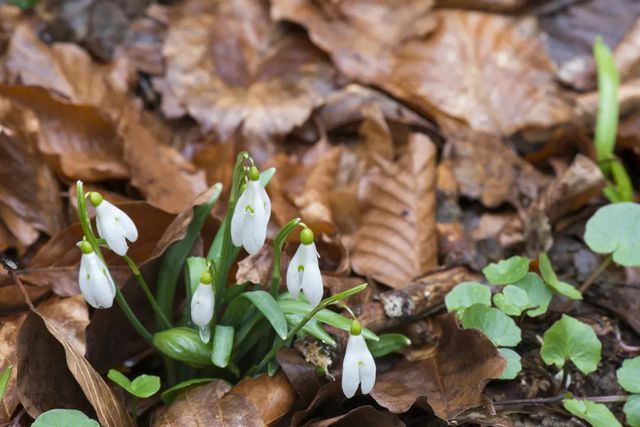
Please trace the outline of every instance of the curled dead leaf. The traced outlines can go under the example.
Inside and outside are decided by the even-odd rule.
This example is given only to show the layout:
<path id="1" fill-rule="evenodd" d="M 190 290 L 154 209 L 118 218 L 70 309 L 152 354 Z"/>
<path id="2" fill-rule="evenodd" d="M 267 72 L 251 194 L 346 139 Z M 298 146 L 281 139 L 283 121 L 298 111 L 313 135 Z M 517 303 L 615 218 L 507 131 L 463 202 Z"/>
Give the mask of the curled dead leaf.
<path id="1" fill-rule="evenodd" d="M 410 139 L 408 152 L 396 163 L 380 160 L 380 167 L 372 169 L 363 179 L 361 197 L 366 206 L 361 225 L 354 237 L 351 260 L 354 270 L 362 275 L 370 276 L 390 286 L 398 288 L 402 287 L 421 274 L 437 266 L 437 235 L 435 215 L 436 148 L 429 138 L 421 134 L 413 134 Z"/>
<path id="2" fill-rule="evenodd" d="M 247 398 L 253 403 L 260 413 L 264 422 L 269 425 L 285 415 L 292 407 L 296 400 L 296 395 L 292 386 L 285 375 L 281 371 L 274 376 L 263 374 L 254 378 L 245 378 L 231 389 L 231 391 Z"/>

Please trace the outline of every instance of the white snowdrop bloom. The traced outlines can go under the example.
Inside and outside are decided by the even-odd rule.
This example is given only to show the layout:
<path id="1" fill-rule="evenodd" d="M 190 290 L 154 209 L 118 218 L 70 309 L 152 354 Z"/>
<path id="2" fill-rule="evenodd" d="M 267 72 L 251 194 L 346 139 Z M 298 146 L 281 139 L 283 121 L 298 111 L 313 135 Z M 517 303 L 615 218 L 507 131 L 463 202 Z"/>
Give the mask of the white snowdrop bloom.
<path id="1" fill-rule="evenodd" d="M 324 289 L 318 261 L 319 256 L 315 247 L 313 233 L 310 229 L 306 228 L 301 231 L 300 237 L 301 243 L 288 266 L 286 278 L 288 290 L 294 298 L 297 298 L 301 290 L 312 306 L 317 306 L 322 299 Z"/>
<path id="2" fill-rule="evenodd" d="M 112 278 L 104 262 L 96 254 L 88 242 L 84 241 L 78 244 L 82 253 L 79 272 L 79 283 L 81 291 L 88 304 L 95 308 L 110 308 L 113 304 L 116 293 L 116 288 Z"/>
<path id="3" fill-rule="evenodd" d="M 137 241 L 138 235 L 137 228 L 129 216 L 120 209 L 102 198 L 100 194 L 95 192 L 91 192 L 89 198 L 96 211 L 96 219 L 97 229 L 100 237 L 106 240 L 107 244 L 111 250 L 121 256 L 123 256 L 127 253 L 128 247 L 126 240 L 133 242 Z"/>
<path id="4" fill-rule="evenodd" d="M 259 173 L 256 167 L 252 167 L 249 173 L 249 180 L 245 190 L 239 198 L 235 207 L 231 222 L 231 236 L 233 244 L 238 247 L 243 246 L 249 254 L 255 254 L 260 250 L 266 239 L 267 228 L 271 213 L 271 204 L 268 196 L 265 190 L 261 185 L 259 181 Z"/>
<path id="5" fill-rule="evenodd" d="M 343 392 L 347 398 L 354 397 L 359 385 L 363 394 L 368 394 L 373 388 L 376 377 L 376 365 L 374 359 L 367 346 L 364 338 L 361 334 L 361 325 L 355 320 L 353 321 L 343 363 L 342 376 L 342 388 Z"/>
<path id="6" fill-rule="evenodd" d="M 215 296 L 212 288 L 212 275 L 207 271 L 202 274 L 198 285 L 191 299 L 191 318 L 194 324 L 199 325 L 200 337 L 204 343 L 208 343 L 210 336 L 209 324 L 213 318 L 215 302 Z"/>

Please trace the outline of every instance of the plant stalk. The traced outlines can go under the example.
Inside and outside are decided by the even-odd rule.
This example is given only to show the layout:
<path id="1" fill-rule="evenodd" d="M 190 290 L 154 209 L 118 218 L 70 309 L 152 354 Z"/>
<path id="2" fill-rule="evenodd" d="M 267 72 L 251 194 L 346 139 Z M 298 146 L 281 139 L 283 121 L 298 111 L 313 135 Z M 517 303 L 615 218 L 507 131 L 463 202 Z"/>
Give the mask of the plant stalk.
<path id="1" fill-rule="evenodd" d="M 124 255 L 123 257 L 127 263 L 143 291 L 147 299 L 154 311 L 161 320 L 164 325 L 167 329 L 173 327 L 162 310 L 159 305 L 136 264 L 128 255 Z"/>

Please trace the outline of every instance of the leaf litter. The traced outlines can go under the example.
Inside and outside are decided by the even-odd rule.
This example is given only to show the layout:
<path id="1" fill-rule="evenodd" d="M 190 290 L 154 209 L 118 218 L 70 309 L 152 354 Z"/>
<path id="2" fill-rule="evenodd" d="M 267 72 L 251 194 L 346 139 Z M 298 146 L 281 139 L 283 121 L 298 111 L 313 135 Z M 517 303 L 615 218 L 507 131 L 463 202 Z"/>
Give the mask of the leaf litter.
<path id="1" fill-rule="evenodd" d="M 606 202 L 601 193 L 606 181 L 594 156 L 592 135 L 597 107 L 597 79 L 590 45 L 599 33 L 610 46 L 621 75 L 619 154 L 637 184 L 639 155 L 637 130 L 639 61 L 637 48 L 640 9 L 627 0 L 578 2 L 341 0 L 336 2 L 204 0 L 112 2 L 38 0 L 32 9 L 0 4 L 0 252 L 18 265 L 15 273 L 35 307 L 33 312 L 10 272 L 0 271 L 0 371 L 13 366 L 0 409 L 0 422 L 24 425 L 50 409 L 75 408 L 104 425 L 278 425 L 340 426 L 366 421 L 370 425 L 424 425 L 437 419 L 460 424 L 564 422 L 578 416 L 596 424 L 604 412 L 588 400 L 550 401 L 540 409 L 536 399 L 553 399 L 562 385 L 577 397 L 624 394 L 614 372 L 640 348 L 638 281 L 632 249 L 635 205 L 616 205 L 618 219 L 591 217 Z M 131 403 L 105 380 L 107 370 L 117 368 L 131 378 L 144 373 L 160 375 L 163 392 L 171 385 L 158 354 L 141 340 L 118 309 L 92 310 L 79 295 L 77 270 L 81 255 L 74 244 L 83 236 L 74 214 L 76 179 L 114 200 L 138 224 L 140 237 L 129 253 L 154 288 L 164 253 L 187 234 L 194 207 L 203 203 L 215 182 L 223 182 L 222 206 L 227 204 L 235 154 L 249 149 L 261 169 L 275 165 L 278 171 L 267 189 L 274 209 L 267 241 L 291 218 L 300 217 L 316 233 L 323 281 L 332 295 L 367 281 L 370 287 L 351 301 L 363 325 L 378 334 L 403 333 L 411 338 L 410 348 L 377 359 L 378 379 L 371 395 L 345 401 L 338 387 L 347 333 L 329 328 L 335 348 L 306 335 L 278 353 L 279 373 L 242 379 L 208 374 L 214 381 L 186 386 L 165 402 L 154 396 L 142 400 L 133 419 L 124 406 Z M 600 368 L 588 376 L 567 361 L 579 361 L 567 347 L 550 355 L 551 337 L 543 333 L 564 315 L 576 320 L 595 360 L 598 340 L 602 341 Z M 153 314 L 124 261 L 109 258 L 114 278 L 147 327 L 154 328 Z M 230 281 L 268 284 L 275 256 L 267 249 L 231 267 Z M 577 299 L 587 278 L 581 256 L 592 247 L 596 264 L 609 254 L 627 268 L 611 264 L 577 302 L 551 296 L 553 290 Z M 204 255 L 220 225 L 221 209 L 216 207 L 189 249 L 189 255 Z M 457 301 L 460 313 L 443 315 L 447 293 L 463 282 L 473 282 L 480 296 Z M 633 397 L 628 405 L 616 400 L 604 418 L 633 419 Z M 554 366 L 544 366 L 539 353 L 543 337 Z M 479 273 L 489 264 L 499 266 L 486 285 Z M 285 266 L 298 243 L 289 241 L 280 262 Z M 505 354 L 522 365 L 505 375 Z M 522 256 L 517 271 L 499 261 Z M 184 296 L 180 287 L 173 310 L 181 309 Z M 520 313 L 517 327 L 510 322 L 509 313 Z M 502 321 L 488 324 L 485 312 Z M 553 378 L 567 374 L 569 385 Z"/>

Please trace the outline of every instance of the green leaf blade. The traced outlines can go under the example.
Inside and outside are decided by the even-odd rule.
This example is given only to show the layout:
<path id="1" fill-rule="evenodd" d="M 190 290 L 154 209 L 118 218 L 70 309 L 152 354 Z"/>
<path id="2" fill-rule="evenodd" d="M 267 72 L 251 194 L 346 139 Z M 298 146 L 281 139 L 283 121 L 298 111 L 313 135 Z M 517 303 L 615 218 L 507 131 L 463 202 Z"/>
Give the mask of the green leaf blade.
<path id="1" fill-rule="evenodd" d="M 448 311 L 462 311 L 471 306 L 477 304 L 487 306 L 491 306 L 491 291 L 487 286 L 477 282 L 462 282 L 454 287 L 445 297 L 445 304 Z"/>
<path id="2" fill-rule="evenodd" d="M 375 359 L 376 358 L 381 357 L 400 350 L 405 347 L 409 346 L 412 342 L 405 336 L 398 333 L 379 334 L 379 341 L 371 341 L 367 343 L 369 350 Z"/>
<path id="3" fill-rule="evenodd" d="M 618 369 L 616 373 L 618 382 L 627 392 L 636 394 L 640 393 L 640 356 L 630 359 L 628 359 L 623 362 L 622 367 Z"/>
<path id="4" fill-rule="evenodd" d="M 633 395 L 628 398 L 623 408 L 628 424 L 632 427 L 640 427 L 640 395 Z"/>
<path id="5" fill-rule="evenodd" d="M 462 315 L 462 324 L 466 329 L 473 328 L 481 330 L 497 347 L 509 347 L 516 346 L 521 340 L 521 330 L 511 318 L 498 309 L 477 304 L 464 311 Z"/>
<path id="6" fill-rule="evenodd" d="M 89 418 L 81 411 L 70 409 L 53 409 L 39 415 L 38 417 L 32 425 L 32 427 L 64 427 L 68 426 L 79 427 L 100 427 L 100 424 L 96 421 Z"/>
<path id="7" fill-rule="evenodd" d="M 551 263 L 547 254 L 543 253 L 539 253 L 539 266 L 543 279 L 547 285 L 559 293 L 573 300 L 582 300 L 582 295 L 576 288 L 569 284 L 558 279 L 556 274 L 552 267 Z"/>
<path id="8" fill-rule="evenodd" d="M 131 382 L 132 394 L 140 398 L 147 398 L 155 394 L 160 390 L 161 384 L 159 376 L 143 374 L 136 378 Z"/>
<path id="9" fill-rule="evenodd" d="M 507 363 L 503 372 L 499 378 L 503 380 L 508 380 L 515 379 L 522 369 L 521 360 L 521 356 L 515 351 L 509 348 L 500 348 L 499 351 L 502 356 L 506 361 Z"/>
<path id="10" fill-rule="evenodd" d="M 503 260 L 497 263 L 492 263 L 486 266 L 482 271 L 490 284 L 497 285 L 501 285 L 514 283 L 523 278 L 529 269 L 529 259 L 521 256 L 513 256 L 513 257 Z"/>
<path id="11" fill-rule="evenodd" d="M 177 327 L 154 334 L 153 339 L 153 343 L 154 347 L 164 354 L 176 360 L 181 361 L 195 367 L 202 367 L 210 365 L 210 351 L 207 347 L 201 340 L 197 331 L 187 327 Z"/>
<path id="12" fill-rule="evenodd" d="M 10 379 L 13 368 L 12 366 L 9 366 L 3 370 L 0 374 L 0 400 L 2 400 L 7 388 L 9 380 Z"/>
<path id="13" fill-rule="evenodd" d="M 563 368 L 567 360 L 571 360 L 574 364 L 582 373 L 587 374 L 594 372 L 601 358 L 602 345 L 592 328 L 588 325 L 564 314 L 561 319 L 555 322 L 544 334 L 544 341 L 540 351 L 541 357 L 546 364 L 550 365 L 552 364 L 561 369 Z"/>
<path id="14" fill-rule="evenodd" d="M 213 364 L 221 368 L 225 368 L 228 366 L 233 348 L 235 331 L 233 327 L 216 324 L 213 343 L 212 360 Z"/>
<path id="15" fill-rule="evenodd" d="M 592 402 L 588 400 L 568 399 L 564 399 L 563 404 L 564 408 L 569 412 L 574 415 L 589 422 L 594 427 L 623 427 L 620 423 L 609 409 L 604 404 Z"/>
<path id="16" fill-rule="evenodd" d="M 628 267 L 635 266 L 640 266 L 640 204 L 627 202 L 608 205 L 600 208 L 587 222 L 584 235 L 585 241 L 592 251 L 602 254 L 612 254 L 613 261 L 620 265 Z"/>
<path id="17" fill-rule="evenodd" d="M 285 339 L 287 335 L 288 329 L 285 315 L 278 303 L 268 292 L 259 290 L 259 291 L 244 292 L 241 296 L 251 301 L 258 310 L 260 310 L 269 321 L 280 338 Z"/>

